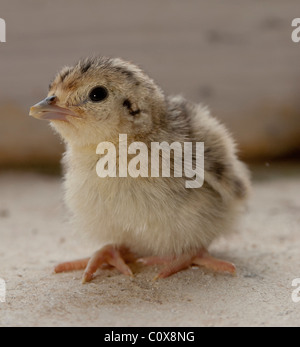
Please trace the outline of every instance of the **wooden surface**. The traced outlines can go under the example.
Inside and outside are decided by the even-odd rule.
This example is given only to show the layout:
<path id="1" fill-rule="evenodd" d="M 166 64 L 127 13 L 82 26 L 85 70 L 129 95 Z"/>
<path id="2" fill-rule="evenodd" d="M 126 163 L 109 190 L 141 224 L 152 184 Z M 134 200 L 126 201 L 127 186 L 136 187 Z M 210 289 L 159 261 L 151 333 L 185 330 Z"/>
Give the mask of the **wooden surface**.
<path id="1" fill-rule="evenodd" d="M 91 54 L 118 56 L 134 61 L 147 71 L 169 95 L 181 93 L 194 101 L 208 104 L 214 114 L 230 128 L 239 143 L 244 158 L 263 157 L 268 158 L 289 153 L 300 146 L 300 45 L 291 41 L 292 19 L 300 15 L 299 0 L 238 1 L 234 0 L 221 1 L 177 1 L 171 0 L 157 1 L 120 0 L 104 1 L 73 1 L 1 0 L 0 17 L 6 19 L 7 43 L 0 43 L 0 164 L 57 163 L 63 147 L 45 123 L 28 118 L 28 108 L 45 96 L 49 82 L 59 67 L 75 62 L 81 57 Z"/>

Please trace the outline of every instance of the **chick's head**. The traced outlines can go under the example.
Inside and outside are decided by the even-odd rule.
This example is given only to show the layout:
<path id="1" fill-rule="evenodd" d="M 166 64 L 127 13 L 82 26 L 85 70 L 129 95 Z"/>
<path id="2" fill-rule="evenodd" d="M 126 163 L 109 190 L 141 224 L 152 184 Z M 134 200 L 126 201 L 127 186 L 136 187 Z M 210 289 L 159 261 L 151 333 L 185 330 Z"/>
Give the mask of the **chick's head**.
<path id="1" fill-rule="evenodd" d="M 52 125 L 66 141 L 74 145 L 81 146 L 97 145 L 101 141 L 110 141 L 116 138 L 121 133 L 133 136 L 137 134 L 146 136 L 156 126 L 161 122 L 161 118 L 165 110 L 165 100 L 162 90 L 137 66 L 119 59 L 102 58 L 89 58 L 79 61 L 74 67 L 64 67 L 57 75 L 49 87 L 49 92 L 47 98 L 32 107 L 29 114 L 36 118 L 50 120 Z"/>

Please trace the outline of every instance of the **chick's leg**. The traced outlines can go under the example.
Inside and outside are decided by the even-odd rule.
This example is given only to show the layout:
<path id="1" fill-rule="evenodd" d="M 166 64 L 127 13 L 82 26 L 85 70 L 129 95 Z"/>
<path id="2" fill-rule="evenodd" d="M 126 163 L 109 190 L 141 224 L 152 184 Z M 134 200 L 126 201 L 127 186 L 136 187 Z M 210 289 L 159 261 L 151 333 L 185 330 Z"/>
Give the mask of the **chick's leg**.
<path id="1" fill-rule="evenodd" d="M 96 271 L 103 265 L 108 265 L 116 268 L 122 273 L 126 275 L 133 276 L 132 272 L 126 262 L 131 262 L 135 260 L 135 257 L 124 247 L 116 247 L 112 245 L 107 245 L 98 251 L 94 253 L 91 258 L 83 259 L 70 262 L 63 263 L 56 266 L 55 271 L 56 273 L 72 271 L 85 269 L 82 282 L 84 283 L 88 282 L 92 280 Z"/>
<path id="2" fill-rule="evenodd" d="M 194 256 L 183 255 L 176 257 L 149 257 L 138 259 L 137 261 L 145 265 L 164 265 L 163 269 L 155 278 L 155 279 L 168 277 L 175 273 L 185 269 L 193 265 L 202 266 L 213 271 L 222 273 L 227 272 L 233 274 L 235 274 L 236 269 L 234 264 L 215 258 L 210 255 L 206 249 L 201 249 L 199 253 Z"/>

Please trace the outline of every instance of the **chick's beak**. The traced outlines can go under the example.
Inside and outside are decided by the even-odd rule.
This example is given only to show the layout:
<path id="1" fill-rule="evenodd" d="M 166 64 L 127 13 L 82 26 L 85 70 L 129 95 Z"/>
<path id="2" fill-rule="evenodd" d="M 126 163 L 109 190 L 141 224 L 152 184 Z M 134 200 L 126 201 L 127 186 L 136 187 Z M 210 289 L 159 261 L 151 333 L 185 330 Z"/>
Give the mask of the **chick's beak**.
<path id="1" fill-rule="evenodd" d="M 41 101 L 30 108 L 30 112 L 29 115 L 35 118 L 43 120 L 53 120 L 68 121 L 68 116 L 75 117 L 79 118 L 78 117 L 74 112 L 67 108 L 61 107 L 56 105 L 57 100 L 56 96 L 50 96 Z"/>

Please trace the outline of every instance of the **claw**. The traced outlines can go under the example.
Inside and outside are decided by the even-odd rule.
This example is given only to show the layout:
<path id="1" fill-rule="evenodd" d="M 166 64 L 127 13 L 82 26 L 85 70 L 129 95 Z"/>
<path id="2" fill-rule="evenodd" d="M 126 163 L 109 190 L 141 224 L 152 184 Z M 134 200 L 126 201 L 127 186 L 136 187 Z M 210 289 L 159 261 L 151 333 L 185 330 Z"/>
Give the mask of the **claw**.
<path id="1" fill-rule="evenodd" d="M 136 261 L 145 265 L 159 265 L 164 264 L 165 266 L 160 273 L 156 275 L 153 279 L 154 282 L 160 278 L 164 278 L 168 277 L 193 265 L 202 266 L 207 268 L 213 271 L 222 273 L 226 272 L 235 275 L 236 273 L 236 269 L 235 265 L 229 262 L 212 257 L 205 249 L 201 249 L 201 251 L 195 256 L 190 256 L 184 255 L 177 257 L 151 257 L 141 258 Z"/>
<path id="2" fill-rule="evenodd" d="M 58 273 L 72 271 L 85 269 L 85 271 L 82 280 L 83 284 L 91 281 L 94 279 L 96 271 L 103 265 L 115 267 L 117 269 L 122 273 L 127 276 L 133 277 L 132 271 L 125 261 L 135 260 L 135 258 L 126 248 L 122 247 L 118 248 L 111 245 L 107 245 L 98 251 L 94 253 L 92 257 L 88 258 L 60 264 L 55 267 L 55 273 Z"/>

